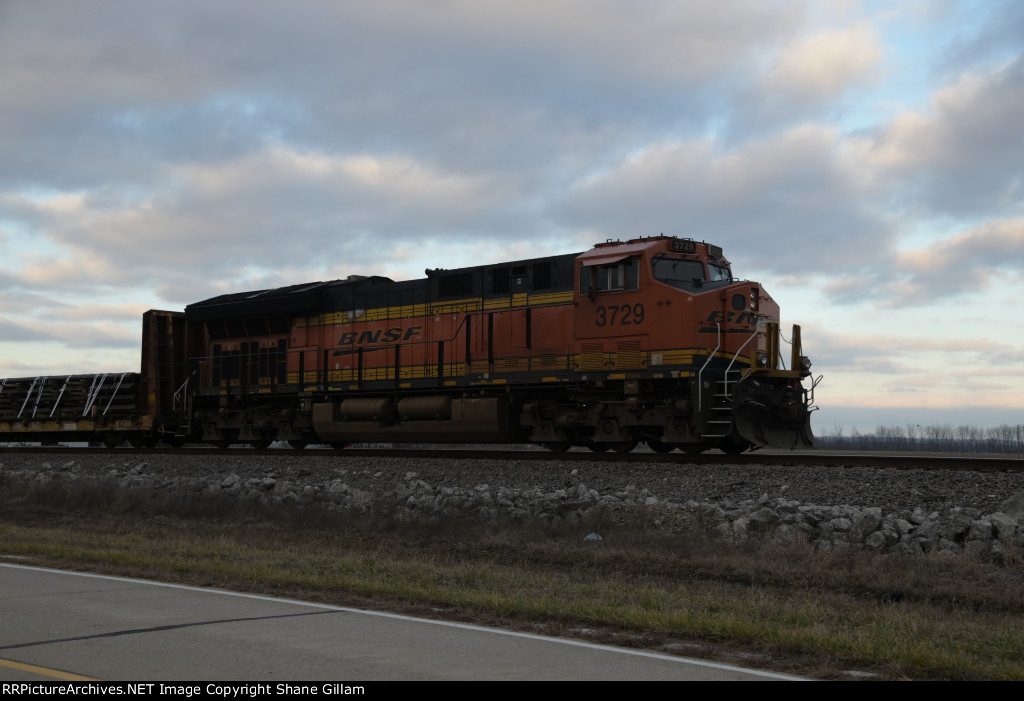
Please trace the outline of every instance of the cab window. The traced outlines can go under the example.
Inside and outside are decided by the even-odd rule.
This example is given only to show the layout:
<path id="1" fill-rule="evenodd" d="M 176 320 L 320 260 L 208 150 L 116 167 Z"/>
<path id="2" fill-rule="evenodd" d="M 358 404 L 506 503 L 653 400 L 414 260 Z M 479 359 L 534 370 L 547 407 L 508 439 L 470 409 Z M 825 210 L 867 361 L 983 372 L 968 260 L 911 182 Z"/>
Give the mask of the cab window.
<path id="1" fill-rule="evenodd" d="M 709 280 L 714 281 L 732 281 L 732 277 L 730 268 L 710 263 L 708 264 Z"/>
<path id="2" fill-rule="evenodd" d="M 607 265 L 589 266 L 582 266 L 580 273 L 580 294 L 589 294 L 592 289 L 597 292 L 607 292 L 633 290 L 638 289 L 638 279 L 639 261 L 635 259 L 615 262 Z"/>

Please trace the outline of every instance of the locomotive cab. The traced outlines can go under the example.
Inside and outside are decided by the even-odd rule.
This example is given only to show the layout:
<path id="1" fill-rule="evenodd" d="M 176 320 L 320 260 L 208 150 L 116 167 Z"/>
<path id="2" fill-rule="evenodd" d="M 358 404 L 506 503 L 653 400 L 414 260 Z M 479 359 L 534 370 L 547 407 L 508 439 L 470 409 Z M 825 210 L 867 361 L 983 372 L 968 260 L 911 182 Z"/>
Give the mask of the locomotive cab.
<path id="1" fill-rule="evenodd" d="M 799 347 L 799 332 L 796 326 L 790 370 L 779 357 L 778 306 L 758 283 L 736 280 L 720 247 L 687 239 L 660 236 L 600 244 L 577 258 L 579 289 L 574 312 L 576 368 L 581 371 L 606 371 L 605 383 L 622 382 L 622 403 L 605 399 L 606 421 L 596 423 L 595 440 L 602 443 L 626 434 L 639 437 L 656 449 L 677 446 L 695 453 L 713 446 L 729 452 L 764 446 L 791 448 L 809 446 L 813 441 L 809 420 L 812 398 L 802 387 L 801 380 L 809 375 L 810 364 Z"/>

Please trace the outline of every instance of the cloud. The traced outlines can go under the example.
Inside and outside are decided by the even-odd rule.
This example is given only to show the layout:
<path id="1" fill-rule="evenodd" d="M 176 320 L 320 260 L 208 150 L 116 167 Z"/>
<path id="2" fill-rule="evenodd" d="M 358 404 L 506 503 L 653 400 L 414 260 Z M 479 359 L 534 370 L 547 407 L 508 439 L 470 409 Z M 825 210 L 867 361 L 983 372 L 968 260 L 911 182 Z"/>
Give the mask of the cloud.
<path id="1" fill-rule="evenodd" d="M 561 203 L 553 204 L 553 215 L 564 227 L 617 235 L 666 233 L 703 239 L 720 244 L 734 264 L 778 274 L 805 272 L 810 257 L 821 274 L 864 265 L 887 249 L 892 237 L 888 224 L 866 204 L 855 167 L 848 163 L 837 131 L 826 127 L 807 125 L 731 150 L 723 150 L 711 140 L 656 143 L 613 167 L 578 184 Z"/>
<path id="2" fill-rule="evenodd" d="M 59 313 L 64 310 L 71 310 L 71 306 L 54 299 L 38 292 L 28 292 L 16 289 L 15 278 L 8 278 L 8 280 L 0 284 L 0 308 L 6 313 L 21 316 L 32 316 L 50 313 Z"/>
<path id="3" fill-rule="evenodd" d="M 941 48 L 941 63 L 936 67 L 945 74 L 956 74 L 987 63 L 1002 61 L 1007 54 L 1018 54 L 1021 48 L 1020 37 L 1024 35 L 1024 6 L 1017 0 L 988 0 L 980 3 L 940 3 L 927 8 L 940 22 L 953 24 L 956 28 L 951 37 Z"/>
<path id="4" fill-rule="evenodd" d="M 86 349 L 109 348 L 133 348 L 139 345 L 142 312 L 134 318 L 122 318 L 127 324 L 111 321 L 103 321 L 101 313 L 100 319 L 84 317 L 85 321 L 72 321 L 40 319 L 27 322 L 13 321 L 0 317 L 0 338 L 4 344 L 28 342 L 55 342 L 67 348 Z"/>
<path id="5" fill-rule="evenodd" d="M 991 221 L 930 247 L 901 253 L 898 264 L 918 275 L 952 277 L 956 271 L 975 266 L 991 270 L 1001 269 L 1018 272 L 1024 267 L 1024 217 L 1019 219 Z"/>
<path id="6" fill-rule="evenodd" d="M 175 267 L 203 276 L 231 279 L 254 267 L 279 268 L 283 260 L 304 271 L 304 276 L 317 275 L 334 268 L 334 261 L 343 260 L 351 273 L 385 265 L 390 248 L 441 240 L 453 248 L 485 231 L 490 237 L 503 232 L 528 237 L 545 235 L 522 224 L 526 219 L 516 211 L 520 185 L 514 178 L 493 174 L 467 174 L 441 171 L 408 158 L 369 156 L 336 157 L 275 147 L 235 161 L 178 168 L 165 188 L 135 201 L 106 198 L 103 192 L 35 198 L 11 195 L 1 199 L 7 212 L 52 241 L 64 253 L 39 258 L 24 265 L 17 277 L 26 284 L 67 289 L 96 289 L 124 285 L 142 285 L 152 278 L 173 276 Z"/>
<path id="7" fill-rule="evenodd" d="M 53 336 L 36 328 L 0 317 L 0 338 L 5 342 L 17 342 L 34 341 L 51 340 Z"/>
<path id="8" fill-rule="evenodd" d="M 983 292 L 991 287 L 996 276 L 1003 275 L 1020 279 L 1020 272 L 1024 267 L 1024 218 L 1009 220 L 991 221 L 929 247 L 902 252 L 896 257 L 896 267 L 909 277 L 900 300 L 915 303 L 931 302 L 936 299 L 967 292 Z"/>
<path id="9" fill-rule="evenodd" d="M 959 373 L 965 367 L 979 369 L 989 367 L 983 363 L 968 362 L 964 356 L 976 355 L 982 357 L 1020 355 L 1020 348 L 1002 338 L 996 341 L 990 340 L 992 330 L 971 338 L 960 338 L 943 334 L 940 326 L 934 336 L 926 339 L 909 334 L 889 333 L 853 333 L 838 331 L 820 324 L 804 324 L 802 332 L 805 348 L 815 365 L 815 369 L 827 369 L 832 372 L 839 370 L 854 378 L 877 373 L 884 374 L 900 373 L 913 374 L 930 372 L 934 369 L 921 361 L 924 354 L 934 353 L 958 360 L 937 367 L 945 374 Z"/>
<path id="10" fill-rule="evenodd" d="M 854 86 L 872 79 L 881 64 L 883 52 L 877 34 L 871 26 L 864 22 L 850 27 L 825 30 L 793 42 L 781 48 L 772 65 L 767 69 L 763 78 L 763 89 L 765 93 L 777 96 L 779 100 L 821 101 L 835 98 Z"/>
<path id="11" fill-rule="evenodd" d="M 1019 395 L 1004 393 L 997 395 L 976 393 L 972 395 L 954 391 L 942 392 L 934 390 L 926 393 L 874 393 L 863 395 L 852 394 L 832 395 L 822 405 L 823 410 L 862 408 L 873 408 L 872 417 L 879 417 L 879 410 L 892 409 L 913 409 L 918 411 L 904 413 L 900 419 L 882 419 L 872 418 L 867 420 L 888 423 L 895 421 L 925 425 L 923 417 L 928 415 L 928 410 L 951 409 L 956 411 L 944 415 L 943 422 L 975 422 L 991 425 L 1018 421 L 1019 410 L 1024 409 L 1024 399 Z M 971 418 L 977 416 L 984 417 L 979 419 Z"/>
<path id="12" fill-rule="evenodd" d="M 762 57 L 750 65 L 746 74 L 723 96 L 729 106 L 722 120 L 719 136 L 739 143 L 768 136 L 799 125 L 819 121 L 842 121 L 845 116 L 862 110 L 864 100 L 871 99 L 869 90 L 883 81 L 886 69 L 886 49 L 876 23 L 861 17 L 843 18 L 841 26 L 822 26 L 812 23 L 773 46 L 762 46 Z"/>
<path id="13" fill-rule="evenodd" d="M 1024 113 L 1024 55 L 1018 55 L 1012 62 L 997 69 L 960 75 L 953 83 L 935 91 L 926 113 L 905 112 L 897 116 L 876 135 L 861 142 L 864 160 L 893 188 L 896 201 L 906 208 L 924 208 L 933 215 L 982 215 L 994 209 L 1019 212 L 1024 210 L 1024 175 L 1020 164 L 1024 162 L 1024 133 L 1019 116 Z"/>
<path id="14" fill-rule="evenodd" d="M 927 246 L 892 253 L 885 265 L 863 273 L 833 278 L 824 285 L 824 290 L 835 302 L 858 302 L 867 299 L 881 299 L 881 307 L 896 308 L 933 304 L 940 300 L 962 295 L 983 295 L 998 281 L 1005 279 L 1020 280 L 1024 262 L 1024 218 L 991 221 Z"/>
<path id="15" fill-rule="evenodd" d="M 822 324 L 806 324 L 803 329 L 805 349 L 812 361 L 815 375 L 824 375 L 816 394 L 817 402 L 823 406 L 934 407 L 997 407 L 1006 408 L 1023 406 L 1020 389 L 1024 372 L 1021 368 L 1021 349 L 1003 335 L 991 340 L 996 333 L 989 327 L 970 338 L 956 338 L 956 328 L 936 328 L 932 337 L 895 333 L 857 333 L 841 332 Z"/>
<path id="16" fill-rule="evenodd" d="M 153 160 L 170 164 L 235 159 L 274 140 L 291 142 L 302 151 L 401 153 L 417 158 L 479 168 L 516 161 L 536 167 L 557 154 L 677 125 L 682 115 L 703 113 L 700 97 L 714 80 L 743 71 L 762 45 L 780 44 L 801 24 L 799 5 L 768 6 L 756 0 L 657 4 L 624 0 L 596 5 L 585 1 L 493 3 L 459 0 L 425 4 L 410 0 L 377 4 L 298 0 L 287 7 L 259 1 L 209 3 L 190 0 L 159 7 L 95 0 L 87 10 L 73 0 L 6 4 L 0 30 L 0 93 L 6 96 L 0 131 L 5 148 L 0 185 L 46 185 L 75 189 L 102 177 L 117 181 L 149 181 Z"/>

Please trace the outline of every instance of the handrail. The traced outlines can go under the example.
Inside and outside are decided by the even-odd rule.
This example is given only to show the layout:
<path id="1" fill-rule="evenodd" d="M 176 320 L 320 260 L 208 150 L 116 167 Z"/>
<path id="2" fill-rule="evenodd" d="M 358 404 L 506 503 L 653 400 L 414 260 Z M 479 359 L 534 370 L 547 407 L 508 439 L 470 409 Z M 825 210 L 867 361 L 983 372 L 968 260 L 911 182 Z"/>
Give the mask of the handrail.
<path id="1" fill-rule="evenodd" d="M 729 364 L 724 371 L 724 389 L 726 398 L 731 398 L 729 394 L 729 373 L 736 360 L 746 346 L 752 340 L 758 335 L 759 332 L 755 324 L 754 330 L 752 333 L 737 350 L 731 359 Z"/>
<path id="2" fill-rule="evenodd" d="M 702 393 L 701 389 L 702 383 L 702 373 L 710 362 L 721 346 L 721 325 L 718 321 L 712 323 L 715 323 L 717 330 L 717 342 L 716 346 L 709 354 L 707 359 L 704 364 L 698 372 L 697 377 L 697 382 L 698 414 L 702 411 Z"/>
<path id="3" fill-rule="evenodd" d="M 172 410 L 179 411 L 184 414 L 185 407 L 181 397 L 187 392 L 188 385 L 191 379 L 196 373 L 194 370 L 185 380 L 174 393 L 172 399 Z"/>
<path id="4" fill-rule="evenodd" d="M 814 393 L 817 386 L 823 378 L 823 375 L 819 375 L 817 378 L 813 378 L 810 389 L 804 391 L 805 399 L 805 404 L 811 412 L 819 407 L 814 406 Z"/>
<path id="5" fill-rule="evenodd" d="M 778 361 L 782 369 L 786 370 L 785 361 L 785 357 L 782 351 L 781 344 L 777 344 L 778 354 Z M 782 329 L 780 324 L 778 332 L 779 338 L 786 343 L 792 348 L 795 343 L 791 340 L 787 340 L 783 334 Z M 797 337 L 794 334 L 794 339 Z"/>

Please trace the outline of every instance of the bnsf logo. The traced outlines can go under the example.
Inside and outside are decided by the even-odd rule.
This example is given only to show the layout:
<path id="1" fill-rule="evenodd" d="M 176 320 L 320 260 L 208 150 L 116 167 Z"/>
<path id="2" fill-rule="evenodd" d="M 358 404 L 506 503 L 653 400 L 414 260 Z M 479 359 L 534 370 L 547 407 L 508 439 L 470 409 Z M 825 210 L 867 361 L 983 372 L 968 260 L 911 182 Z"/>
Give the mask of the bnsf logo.
<path id="1" fill-rule="evenodd" d="M 757 321 L 757 317 L 754 313 L 746 311 L 742 312 L 729 311 L 727 314 L 721 311 L 714 311 L 707 317 L 706 322 L 716 322 L 720 323 L 724 322 L 731 325 L 756 325 Z"/>
<path id="2" fill-rule="evenodd" d="M 407 329 L 396 327 L 384 330 L 378 329 L 359 332 L 345 332 L 338 341 L 338 346 L 360 346 L 370 344 L 404 342 L 422 333 L 423 326 L 414 326 Z"/>

